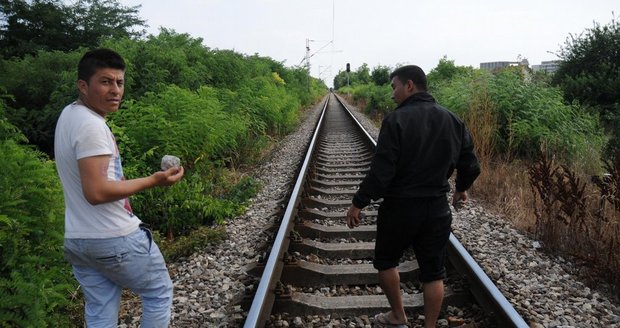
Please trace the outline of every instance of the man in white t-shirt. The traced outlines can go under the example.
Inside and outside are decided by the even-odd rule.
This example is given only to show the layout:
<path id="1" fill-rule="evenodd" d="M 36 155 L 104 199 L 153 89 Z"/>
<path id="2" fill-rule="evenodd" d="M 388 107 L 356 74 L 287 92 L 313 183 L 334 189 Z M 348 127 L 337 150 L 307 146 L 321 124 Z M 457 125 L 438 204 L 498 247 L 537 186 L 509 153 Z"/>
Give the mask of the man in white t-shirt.
<path id="1" fill-rule="evenodd" d="M 172 284 L 162 255 L 149 230 L 142 227 L 140 219 L 132 212 L 128 197 L 143 190 L 158 186 L 169 186 L 179 181 L 184 173 L 183 167 L 175 167 L 141 178 L 124 180 L 120 157 L 114 137 L 105 121 L 106 115 L 119 109 L 124 90 L 125 62 L 119 54 L 109 49 L 96 49 L 85 53 L 78 65 L 78 81 L 79 99 L 63 109 L 56 126 L 54 146 L 56 165 L 63 186 L 65 203 L 65 258 L 71 263 L 75 277 L 81 285 L 85 298 L 85 319 L 88 327 L 116 327 L 122 288 L 129 288 L 142 297 L 143 304 L 142 327 L 168 327 L 172 301 Z"/>

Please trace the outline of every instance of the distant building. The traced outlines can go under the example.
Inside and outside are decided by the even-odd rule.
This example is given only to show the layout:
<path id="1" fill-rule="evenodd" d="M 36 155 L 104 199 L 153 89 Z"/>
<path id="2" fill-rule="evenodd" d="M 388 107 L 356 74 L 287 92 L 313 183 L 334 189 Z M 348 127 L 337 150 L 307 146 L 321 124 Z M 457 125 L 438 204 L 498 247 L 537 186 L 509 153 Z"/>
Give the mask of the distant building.
<path id="1" fill-rule="evenodd" d="M 540 65 L 532 65 L 532 70 L 535 72 L 539 71 L 543 71 L 549 73 L 554 73 L 558 70 L 560 62 L 559 60 L 555 60 L 553 61 L 542 61 Z"/>
<path id="2" fill-rule="evenodd" d="M 511 66 L 520 66 L 529 67 L 529 63 L 527 59 L 523 59 L 523 60 L 519 62 L 515 61 L 504 61 L 488 62 L 480 63 L 480 69 L 493 70 L 495 70 Z"/>
<path id="3" fill-rule="evenodd" d="M 480 63 L 480 68 L 483 69 L 492 70 L 499 69 L 510 66 L 516 62 L 502 61 L 497 61 L 495 62 L 488 62 Z"/>

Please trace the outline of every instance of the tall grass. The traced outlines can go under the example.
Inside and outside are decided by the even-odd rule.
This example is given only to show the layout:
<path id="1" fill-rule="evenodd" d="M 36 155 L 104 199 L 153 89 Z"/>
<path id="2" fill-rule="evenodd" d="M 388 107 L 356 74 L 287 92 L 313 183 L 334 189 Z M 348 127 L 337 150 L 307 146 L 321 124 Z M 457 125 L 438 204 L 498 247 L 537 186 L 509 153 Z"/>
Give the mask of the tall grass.
<path id="1" fill-rule="evenodd" d="M 550 250 L 571 255 L 589 269 L 586 273 L 603 278 L 615 286 L 616 291 L 620 291 L 620 205 L 620 193 L 618 187 L 620 183 L 620 167 L 617 163 L 607 166 L 610 173 L 603 178 L 595 177 L 593 179 L 556 162 L 547 154 L 543 153 L 536 162 L 529 166 L 529 179 L 534 195 L 534 211 L 536 218 L 535 228 L 536 236 L 542 240 Z"/>
<path id="2" fill-rule="evenodd" d="M 480 90 L 474 93 L 467 111 L 464 115 L 463 120 L 468 128 L 474 142 L 481 166 L 482 172 L 482 178 L 486 178 L 486 174 L 489 170 L 492 158 L 493 158 L 498 128 L 496 111 L 495 106 L 485 89 L 477 87 Z"/>

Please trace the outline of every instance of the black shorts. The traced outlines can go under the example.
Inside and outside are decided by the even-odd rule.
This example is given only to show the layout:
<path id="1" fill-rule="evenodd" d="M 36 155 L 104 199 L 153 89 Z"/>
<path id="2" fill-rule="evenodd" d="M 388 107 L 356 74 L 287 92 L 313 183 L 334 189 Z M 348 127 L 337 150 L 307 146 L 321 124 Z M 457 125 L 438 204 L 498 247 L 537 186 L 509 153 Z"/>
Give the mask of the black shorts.
<path id="1" fill-rule="evenodd" d="M 445 279 L 446 273 L 444 265 L 452 218 L 451 212 L 446 196 L 436 198 L 394 199 L 385 199 L 378 210 L 377 233 L 375 248 L 375 256 L 373 262 L 374 267 L 380 271 L 397 267 L 404 252 L 408 247 L 412 246 L 420 268 L 420 274 L 419 278 L 421 282 L 428 282 Z"/>

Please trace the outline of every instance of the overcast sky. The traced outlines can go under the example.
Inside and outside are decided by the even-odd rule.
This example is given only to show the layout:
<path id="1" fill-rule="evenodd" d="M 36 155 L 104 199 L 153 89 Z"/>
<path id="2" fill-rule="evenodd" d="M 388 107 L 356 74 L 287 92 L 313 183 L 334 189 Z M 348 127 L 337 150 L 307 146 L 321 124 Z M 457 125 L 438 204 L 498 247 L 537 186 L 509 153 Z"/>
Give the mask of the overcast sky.
<path id="1" fill-rule="evenodd" d="M 349 63 L 353 71 L 365 62 L 371 68 L 381 65 L 393 68 L 402 64 L 417 64 L 428 73 L 444 55 L 458 65 L 479 67 L 480 62 L 499 61 L 516 61 L 519 57 L 528 59 L 530 65 L 557 58 L 556 53 L 570 35 L 578 35 L 597 22 L 604 26 L 620 15 L 620 0 L 523 0 L 519 1 L 481 0 L 460 1 L 454 0 L 421 1 L 405 0 L 204 0 L 119 0 L 122 5 L 129 6 L 142 5 L 138 15 L 147 21 L 149 34 L 158 34 L 159 28 L 164 27 L 202 39 L 205 46 L 214 49 L 231 49 L 242 54 L 268 56 L 289 66 L 301 65 L 306 53 L 306 43 L 309 39 L 311 74 L 324 80 L 329 87 L 333 84 L 333 77 Z"/>

